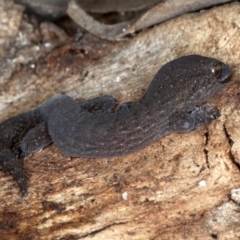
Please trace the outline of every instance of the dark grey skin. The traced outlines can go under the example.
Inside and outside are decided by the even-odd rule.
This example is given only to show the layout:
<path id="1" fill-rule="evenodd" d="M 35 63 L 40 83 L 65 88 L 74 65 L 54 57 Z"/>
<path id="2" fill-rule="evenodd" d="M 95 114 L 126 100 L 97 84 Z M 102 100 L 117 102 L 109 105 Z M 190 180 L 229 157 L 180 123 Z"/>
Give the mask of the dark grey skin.
<path id="1" fill-rule="evenodd" d="M 80 103 L 66 95 L 59 95 L 50 99 L 41 106 L 29 112 L 21 114 L 7 120 L 0 125 L 0 163 L 5 171 L 9 172 L 18 183 L 23 196 L 27 195 L 27 179 L 21 165 L 13 154 L 14 143 L 20 143 L 20 148 L 24 155 L 40 150 L 52 142 L 58 147 L 61 152 L 69 156 L 78 157 L 110 157 L 124 155 L 133 152 L 174 131 L 187 132 L 192 130 L 201 125 L 209 123 L 220 115 L 218 110 L 205 103 L 207 99 L 219 92 L 227 83 L 231 74 L 230 67 L 217 60 L 196 55 L 190 55 L 173 60 L 162 67 L 155 76 L 144 96 L 137 102 L 130 102 L 124 103 L 115 109 L 116 100 L 108 95 Z"/>
<path id="2" fill-rule="evenodd" d="M 43 121 L 40 115 L 39 108 L 34 110 L 20 114 L 5 121 L 0 124 L 0 164 L 4 172 L 10 173 L 17 182 L 20 188 L 23 197 L 27 194 L 27 178 L 24 172 L 22 165 L 19 161 L 16 156 L 17 152 L 15 151 L 19 144 L 19 143 L 27 132 L 31 129 L 35 127 Z"/>

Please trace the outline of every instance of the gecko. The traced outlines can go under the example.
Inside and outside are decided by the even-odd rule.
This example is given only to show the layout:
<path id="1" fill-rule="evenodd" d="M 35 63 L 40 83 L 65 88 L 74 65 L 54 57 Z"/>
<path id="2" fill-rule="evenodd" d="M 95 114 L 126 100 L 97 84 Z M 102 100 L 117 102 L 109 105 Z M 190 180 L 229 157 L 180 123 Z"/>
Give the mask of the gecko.
<path id="1" fill-rule="evenodd" d="M 106 95 L 89 100 L 78 102 L 69 96 L 64 94 L 57 95 L 49 99 L 37 108 L 6 120 L 0 124 L 0 164 L 4 172 L 10 173 L 18 184 L 23 197 L 27 195 L 28 191 L 27 178 L 19 158 L 19 151 L 24 157 L 30 153 L 38 151 L 53 142 L 62 153 L 72 157 L 98 158 L 120 156 L 134 152 L 175 131 L 182 133 L 191 131 L 204 124 L 208 124 L 220 116 L 219 110 L 206 103 L 208 99 L 216 94 L 226 86 L 230 78 L 231 70 L 229 66 L 218 60 L 198 55 L 187 55 L 171 61 L 162 66 L 156 74 L 142 98 L 138 101 L 126 102 L 118 105 L 116 99 L 109 95 Z"/>

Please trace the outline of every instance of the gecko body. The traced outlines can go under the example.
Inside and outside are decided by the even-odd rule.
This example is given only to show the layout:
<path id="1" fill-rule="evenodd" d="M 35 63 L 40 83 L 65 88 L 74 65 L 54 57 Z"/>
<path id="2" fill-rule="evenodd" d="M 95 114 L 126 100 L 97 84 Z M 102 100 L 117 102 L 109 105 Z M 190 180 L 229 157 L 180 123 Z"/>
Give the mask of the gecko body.
<path id="1" fill-rule="evenodd" d="M 27 180 L 22 167 L 12 152 L 14 142 L 20 142 L 20 147 L 25 155 L 41 149 L 52 142 L 58 147 L 61 152 L 69 156 L 78 157 L 110 157 L 124 155 L 133 152 L 174 131 L 183 132 L 188 132 L 203 124 L 209 123 L 220 115 L 218 110 L 205 103 L 207 99 L 218 93 L 227 83 L 231 74 L 230 68 L 225 64 L 215 59 L 196 55 L 189 55 L 174 60 L 167 63 L 157 72 L 145 94 L 138 102 L 126 102 L 116 108 L 116 100 L 112 97 L 107 95 L 79 103 L 67 95 L 59 95 L 51 98 L 38 108 L 11 118 L 0 124 L 0 163 L 5 171 L 9 172 L 19 184 L 23 196 L 27 194 Z"/>

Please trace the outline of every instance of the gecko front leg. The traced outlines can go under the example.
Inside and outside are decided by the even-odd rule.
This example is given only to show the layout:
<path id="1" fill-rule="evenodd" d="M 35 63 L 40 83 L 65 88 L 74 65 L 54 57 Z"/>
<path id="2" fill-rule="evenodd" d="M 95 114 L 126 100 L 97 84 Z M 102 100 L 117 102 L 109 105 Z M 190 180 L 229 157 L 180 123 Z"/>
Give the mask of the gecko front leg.
<path id="1" fill-rule="evenodd" d="M 219 110 L 215 108 L 213 108 L 210 104 L 206 104 L 201 107 L 202 108 L 197 108 L 197 107 L 192 111 L 190 113 L 182 111 L 178 111 L 171 115 L 169 119 L 169 128 L 175 131 L 182 132 L 186 132 L 191 131 L 198 127 L 202 125 L 211 123 L 213 120 L 217 119 L 220 115 Z"/>

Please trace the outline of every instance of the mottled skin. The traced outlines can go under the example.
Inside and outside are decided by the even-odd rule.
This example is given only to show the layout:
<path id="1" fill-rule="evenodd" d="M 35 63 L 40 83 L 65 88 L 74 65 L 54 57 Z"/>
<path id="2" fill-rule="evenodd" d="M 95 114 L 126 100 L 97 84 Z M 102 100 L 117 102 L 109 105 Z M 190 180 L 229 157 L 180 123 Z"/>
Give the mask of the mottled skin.
<path id="1" fill-rule="evenodd" d="M 185 132 L 190 131 L 203 124 L 209 123 L 219 116 L 219 111 L 208 104 L 203 105 L 207 99 L 220 91 L 226 84 L 231 72 L 228 66 L 217 60 L 196 55 L 191 55 L 176 59 L 166 64 L 159 70 L 142 99 L 138 102 L 130 102 L 124 103 L 114 110 L 116 100 L 110 96 L 104 96 L 91 100 L 78 103 L 67 95 L 59 95 L 50 99 L 41 106 L 32 111 L 19 115 L 4 122 L 0 126 L 0 163 L 5 171 L 10 172 L 18 183 L 23 196 L 27 194 L 27 181 L 22 167 L 12 153 L 15 143 L 21 142 L 21 149 L 25 155 L 31 152 L 38 151 L 53 141 L 60 150 L 67 155 L 76 157 L 80 156 L 89 157 L 112 157 L 130 153 L 174 131 Z"/>

